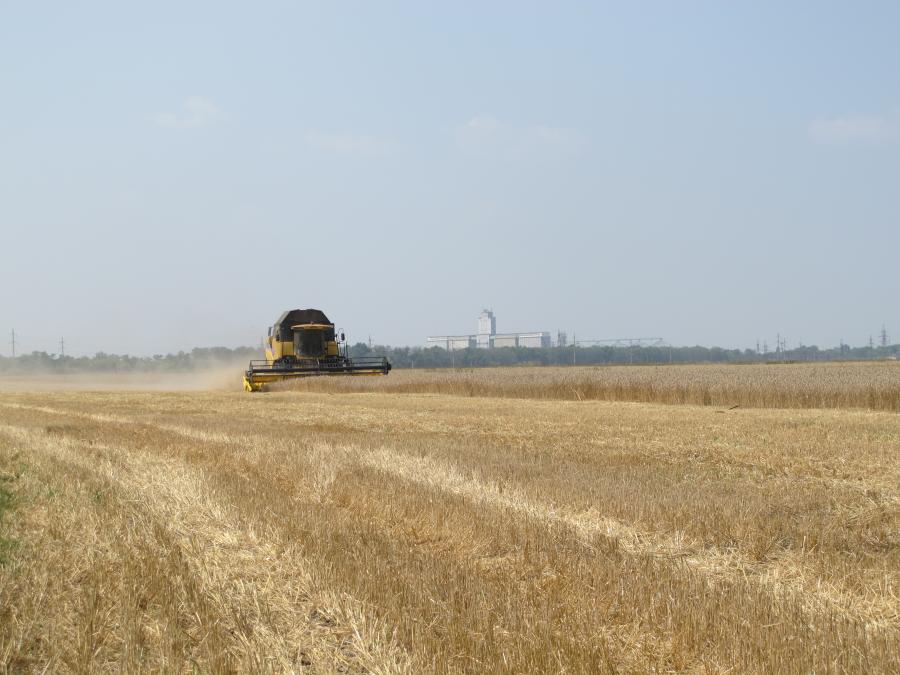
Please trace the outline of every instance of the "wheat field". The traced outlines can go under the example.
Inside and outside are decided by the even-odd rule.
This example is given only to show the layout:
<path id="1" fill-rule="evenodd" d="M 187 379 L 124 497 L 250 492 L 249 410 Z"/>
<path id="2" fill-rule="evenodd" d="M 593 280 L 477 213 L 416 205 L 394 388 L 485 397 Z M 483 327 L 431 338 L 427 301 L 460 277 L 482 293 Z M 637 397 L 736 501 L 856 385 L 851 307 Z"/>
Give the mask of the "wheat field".
<path id="1" fill-rule="evenodd" d="M 0 670 L 7 672 L 189 671 L 214 672 L 899 672 L 900 664 L 900 415 L 852 404 L 827 408 L 748 406 L 761 389 L 728 406 L 622 402 L 522 393 L 522 369 L 485 373 L 500 389 L 450 392 L 439 374 L 410 388 L 396 376 L 308 383 L 298 389 L 251 395 L 231 390 L 163 391 L 7 391 L 0 395 L 0 620 Z M 896 370 L 876 374 L 865 366 L 853 376 L 877 389 L 896 386 Z M 676 380 L 697 370 L 675 369 L 659 376 Z M 545 388 L 560 386 L 553 368 Z"/>
<path id="2" fill-rule="evenodd" d="M 781 364 L 534 367 L 402 370 L 396 371 L 388 378 L 321 378 L 302 380 L 279 385 L 281 389 L 328 392 L 434 393 L 460 396 L 481 396 L 562 400 L 595 400 L 779 408 L 857 408 L 900 411 L 900 361 L 838 362 Z"/>

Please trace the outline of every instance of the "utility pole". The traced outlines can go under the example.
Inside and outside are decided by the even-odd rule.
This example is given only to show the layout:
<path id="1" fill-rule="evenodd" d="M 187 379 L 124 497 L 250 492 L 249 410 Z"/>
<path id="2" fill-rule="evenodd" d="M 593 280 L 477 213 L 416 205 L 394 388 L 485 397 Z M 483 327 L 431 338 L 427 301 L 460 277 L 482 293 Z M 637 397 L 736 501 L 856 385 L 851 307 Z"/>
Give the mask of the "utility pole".
<path id="1" fill-rule="evenodd" d="M 12 354 L 12 358 L 16 358 L 16 336 L 15 331 L 16 330 L 12 329 L 11 334 L 11 342 Z"/>
<path id="2" fill-rule="evenodd" d="M 64 341 L 64 337 L 60 337 L 60 357 L 63 361 L 65 358 Z"/>

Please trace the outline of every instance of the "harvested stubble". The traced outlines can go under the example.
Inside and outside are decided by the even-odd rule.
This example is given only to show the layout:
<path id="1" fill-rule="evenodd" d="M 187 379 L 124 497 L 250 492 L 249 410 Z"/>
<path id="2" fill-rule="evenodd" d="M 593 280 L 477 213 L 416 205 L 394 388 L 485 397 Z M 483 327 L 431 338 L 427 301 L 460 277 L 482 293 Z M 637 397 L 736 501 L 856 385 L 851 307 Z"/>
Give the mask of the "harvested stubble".
<path id="1" fill-rule="evenodd" d="M 280 384 L 276 388 L 306 391 L 335 392 L 432 393 L 460 396 L 480 396 L 564 400 L 598 400 L 703 405 L 779 408 L 857 408 L 900 411 L 900 362 L 884 361 L 855 363 L 723 365 L 541 367 L 414 370 L 396 370 L 387 378 L 315 378 Z"/>
<path id="2" fill-rule="evenodd" d="M 603 672 L 607 671 L 896 672 L 900 667 L 900 540 L 900 416 L 886 412 L 737 410 L 721 414 L 713 408 L 420 395 L 279 393 L 257 395 L 211 393 L 53 393 L 0 395 L 0 469 L 14 476 L 15 509 L 7 519 L 18 545 L 10 564 L 0 570 L 0 657 L 9 670 L 157 670 L 161 669 L 422 672 Z"/>

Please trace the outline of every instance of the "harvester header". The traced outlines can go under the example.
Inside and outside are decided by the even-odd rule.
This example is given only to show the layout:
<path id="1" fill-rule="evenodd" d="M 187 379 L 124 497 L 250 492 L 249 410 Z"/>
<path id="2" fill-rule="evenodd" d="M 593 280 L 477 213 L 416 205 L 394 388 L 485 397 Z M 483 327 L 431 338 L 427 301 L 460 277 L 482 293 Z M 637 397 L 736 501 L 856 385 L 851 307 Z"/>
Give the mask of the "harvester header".
<path id="1" fill-rule="evenodd" d="M 244 374 L 244 387 L 247 392 L 262 391 L 268 383 L 289 379 L 323 375 L 387 375 L 391 369 L 391 365 L 385 356 L 350 358 L 346 341 L 343 334 L 337 335 L 333 324 L 323 312 L 317 309 L 295 309 L 284 312 L 269 330 L 265 345 L 265 360 L 252 360 Z"/>

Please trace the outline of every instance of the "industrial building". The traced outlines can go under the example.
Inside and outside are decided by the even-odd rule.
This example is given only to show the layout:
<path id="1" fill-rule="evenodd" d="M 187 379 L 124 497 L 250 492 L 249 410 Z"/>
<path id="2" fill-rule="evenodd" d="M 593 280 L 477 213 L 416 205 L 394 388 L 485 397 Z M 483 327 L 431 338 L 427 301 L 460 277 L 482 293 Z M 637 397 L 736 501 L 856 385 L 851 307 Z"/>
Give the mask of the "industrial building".
<path id="1" fill-rule="evenodd" d="M 519 347 L 532 348 L 551 347 L 551 341 L 550 332 L 545 331 L 535 332 L 511 333 L 498 334 L 496 330 L 496 318 L 491 310 L 484 309 L 478 317 L 477 328 L 478 332 L 473 335 L 435 336 L 426 338 L 427 346 L 431 347 L 435 346 L 450 350 L 458 350 L 476 347 L 481 348 Z"/>

